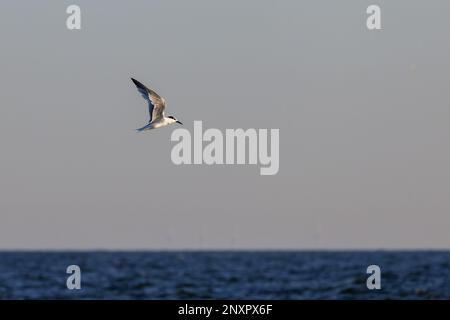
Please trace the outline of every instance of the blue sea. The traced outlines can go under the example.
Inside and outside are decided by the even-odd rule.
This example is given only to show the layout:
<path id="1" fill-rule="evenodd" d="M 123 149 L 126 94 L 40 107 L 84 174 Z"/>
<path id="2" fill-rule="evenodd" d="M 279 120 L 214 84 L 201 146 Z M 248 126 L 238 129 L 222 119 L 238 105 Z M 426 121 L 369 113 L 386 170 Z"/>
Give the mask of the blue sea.
<path id="1" fill-rule="evenodd" d="M 366 252 L 282 251 L 276 252 L 262 251 L 136 252 L 103 252 L 0 252 L 0 299 L 450 299 L 450 251 L 411 252 L 381 251 Z M 81 270 L 81 290 L 69 290 L 66 286 L 67 275 L 66 268 L 70 265 L 78 265 Z M 367 290 L 367 266 L 374 264 L 381 268 L 381 290 Z"/>

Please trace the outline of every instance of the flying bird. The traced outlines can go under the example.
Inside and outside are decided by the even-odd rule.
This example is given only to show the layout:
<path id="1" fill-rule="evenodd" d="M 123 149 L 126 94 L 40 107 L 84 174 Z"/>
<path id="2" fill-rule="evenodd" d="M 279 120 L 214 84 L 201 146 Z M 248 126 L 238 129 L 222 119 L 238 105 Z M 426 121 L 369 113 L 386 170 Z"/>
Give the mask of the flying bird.
<path id="1" fill-rule="evenodd" d="M 172 116 L 165 116 L 164 112 L 166 105 L 165 99 L 161 97 L 154 91 L 148 88 L 144 85 L 135 79 L 131 78 L 131 79 L 136 86 L 138 91 L 147 102 L 149 111 L 149 123 L 142 128 L 136 129 L 139 131 L 154 129 L 166 126 L 172 124 L 176 123 L 183 124 Z"/>

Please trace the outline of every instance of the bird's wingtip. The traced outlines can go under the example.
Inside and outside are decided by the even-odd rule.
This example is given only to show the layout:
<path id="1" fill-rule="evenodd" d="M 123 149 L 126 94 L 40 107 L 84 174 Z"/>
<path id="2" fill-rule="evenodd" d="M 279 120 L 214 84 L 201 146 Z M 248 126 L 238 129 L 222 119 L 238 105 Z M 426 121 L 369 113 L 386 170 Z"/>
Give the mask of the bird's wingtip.
<path id="1" fill-rule="evenodd" d="M 134 86 L 140 87 L 144 87 L 139 81 L 133 78 L 131 78 L 132 82 L 136 85 Z"/>

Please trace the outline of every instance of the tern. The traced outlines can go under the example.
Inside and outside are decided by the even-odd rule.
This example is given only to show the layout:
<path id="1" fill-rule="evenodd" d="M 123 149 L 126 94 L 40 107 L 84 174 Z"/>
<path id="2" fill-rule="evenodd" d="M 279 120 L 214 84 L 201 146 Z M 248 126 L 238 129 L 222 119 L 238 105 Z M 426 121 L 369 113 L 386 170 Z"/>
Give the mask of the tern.
<path id="1" fill-rule="evenodd" d="M 135 79 L 131 78 L 132 82 L 136 85 L 137 89 L 142 96 L 148 103 L 149 115 L 149 123 L 141 128 L 137 129 L 137 131 L 142 131 L 147 130 L 154 129 L 166 126 L 171 124 L 178 123 L 182 125 L 183 124 L 173 116 L 165 116 L 164 112 L 166 105 L 165 99 L 157 94 L 156 92 L 148 88 L 144 85 Z"/>

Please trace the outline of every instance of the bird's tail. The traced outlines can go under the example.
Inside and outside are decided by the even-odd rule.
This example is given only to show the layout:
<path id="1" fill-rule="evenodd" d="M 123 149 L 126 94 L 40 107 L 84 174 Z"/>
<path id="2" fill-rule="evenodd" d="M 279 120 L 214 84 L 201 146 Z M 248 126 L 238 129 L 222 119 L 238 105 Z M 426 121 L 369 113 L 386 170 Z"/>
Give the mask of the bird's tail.
<path id="1" fill-rule="evenodd" d="M 152 124 L 148 123 L 150 124 L 147 124 L 146 126 L 136 129 L 139 133 L 140 132 L 146 130 L 152 129 Z"/>

